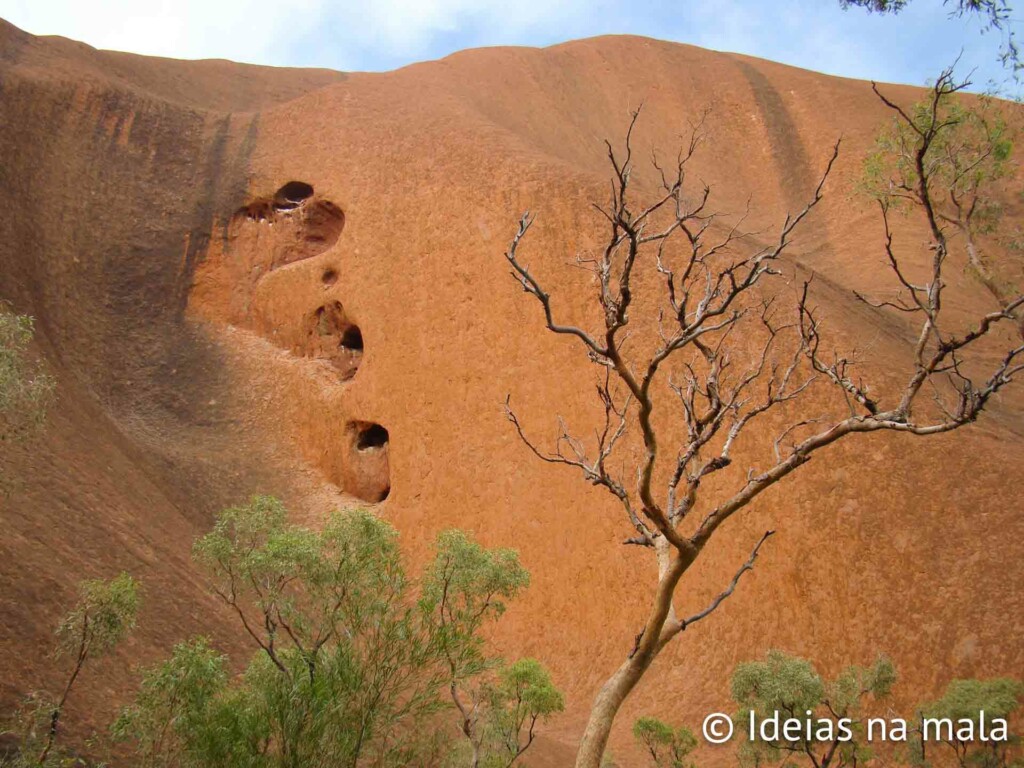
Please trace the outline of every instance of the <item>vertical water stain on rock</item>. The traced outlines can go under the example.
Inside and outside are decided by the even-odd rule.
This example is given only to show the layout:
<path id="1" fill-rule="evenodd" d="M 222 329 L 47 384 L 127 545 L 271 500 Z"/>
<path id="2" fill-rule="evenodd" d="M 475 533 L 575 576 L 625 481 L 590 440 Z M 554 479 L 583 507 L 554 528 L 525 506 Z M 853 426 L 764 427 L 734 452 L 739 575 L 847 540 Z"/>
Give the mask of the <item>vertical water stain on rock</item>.
<path id="1" fill-rule="evenodd" d="M 786 205 L 792 209 L 802 208 L 817 182 L 799 131 L 780 94 L 768 78 L 754 65 L 738 57 L 732 57 L 749 84 L 766 130 L 777 177 L 782 187 Z"/>

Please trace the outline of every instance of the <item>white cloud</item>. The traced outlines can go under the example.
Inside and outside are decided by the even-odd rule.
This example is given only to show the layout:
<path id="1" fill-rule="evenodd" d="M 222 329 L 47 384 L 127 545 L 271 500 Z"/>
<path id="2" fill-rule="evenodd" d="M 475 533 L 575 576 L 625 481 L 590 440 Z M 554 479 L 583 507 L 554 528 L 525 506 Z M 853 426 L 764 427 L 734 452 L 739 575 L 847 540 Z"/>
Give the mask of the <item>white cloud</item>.
<path id="1" fill-rule="evenodd" d="M 504 0 L 376 0 L 356 9 L 341 0 L 328 0 L 324 8 L 324 25 L 333 32 L 333 38 L 316 37 L 311 42 L 319 47 L 321 55 L 341 57 L 341 61 L 354 61 L 347 68 L 392 66 L 440 56 L 462 48 L 488 45 L 515 44 L 541 45 L 606 31 L 593 26 L 594 14 L 615 5 L 607 0 L 520 0 L 516 5 Z"/>
<path id="2" fill-rule="evenodd" d="M 292 0 L 276 3 L 247 0 L 108 0 L 86 2 L 73 0 L 0 0 L 0 16 L 34 34 L 55 34 L 82 41 L 99 48 L 178 58 L 227 58 L 245 62 L 284 64 L 279 53 L 279 40 L 306 32 L 315 26 L 323 4 L 320 0 Z"/>
<path id="3" fill-rule="evenodd" d="M 692 12 L 696 26 L 695 42 L 705 47 L 757 56 L 816 70 L 838 73 L 862 70 L 876 60 L 872 53 L 869 37 L 860 34 L 837 21 L 848 21 L 858 25 L 873 22 L 855 14 L 844 18 L 837 1 L 809 4 L 804 0 L 777 0 L 771 4 L 744 2 L 739 0 L 708 0 L 696 6 Z M 891 19 L 876 19 L 890 24 Z"/>
<path id="4" fill-rule="evenodd" d="M 271 3 L 264 0 L 71 0 L 0 0 L 0 16 L 34 34 L 58 34 L 101 48 L 177 58 L 226 58 L 239 61 L 283 65 L 294 63 L 300 44 L 309 42 L 336 60 L 352 59 L 351 53 L 359 50 L 372 58 L 391 59 L 429 54 L 430 45 L 439 36 L 454 37 L 467 30 L 478 30 L 486 37 L 512 42 L 528 33 L 546 30 L 557 38 L 560 31 L 573 29 L 572 19 L 586 19 L 594 4 L 579 0 L 558 3 L 544 0 L 525 0 L 513 6 L 499 0 L 292 0 Z M 324 66 L 337 66 L 337 61 L 323 61 Z"/>

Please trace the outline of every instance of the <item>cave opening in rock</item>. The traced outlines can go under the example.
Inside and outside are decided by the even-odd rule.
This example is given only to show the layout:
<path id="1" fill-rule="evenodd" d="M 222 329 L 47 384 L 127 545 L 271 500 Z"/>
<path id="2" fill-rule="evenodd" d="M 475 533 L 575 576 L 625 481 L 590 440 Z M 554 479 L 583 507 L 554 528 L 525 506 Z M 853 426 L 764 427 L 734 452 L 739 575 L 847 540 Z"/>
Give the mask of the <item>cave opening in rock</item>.
<path id="1" fill-rule="evenodd" d="M 329 286 L 333 285 L 337 282 L 338 276 L 337 271 L 331 268 L 327 268 L 322 274 L 321 279 L 325 286 Z"/>
<path id="2" fill-rule="evenodd" d="M 362 352 L 364 347 L 363 339 L 361 331 L 359 327 L 353 324 L 346 327 L 342 333 L 340 341 L 340 346 L 346 350 Z"/>
<path id="3" fill-rule="evenodd" d="M 368 421 L 349 421 L 345 427 L 344 444 L 345 455 L 342 470 L 341 485 L 346 492 L 358 498 L 371 503 L 380 503 L 388 498 L 392 488 L 389 464 L 389 437 L 388 430 L 380 424 Z"/>
<path id="4" fill-rule="evenodd" d="M 363 424 L 358 426 L 358 431 L 356 441 L 356 448 L 361 451 L 382 448 L 386 446 L 389 441 L 389 435 L 387 429 L 380 425 L 375 424 Z"/>
<path id="5" fill-rule="evenodd" d="M 283 210 L 290 210 L 300 206 L 313 195 L 314 191 L 313 187 L 305 182 L 295 181 L 290 181 L 281 187 L 276 193 L 274 199 L 274 204 L 276 208 Z"/>
<path id="6" fill-rule="evenodd" d="M 341 303 L 337 301 L 332 301 L 318 308 L 309 318 L 304 344 L 299 348 L 305 356 L 328 361 L 339 373 L 341 380 L 347 381 L 355 375 L 360 365 L 364 347 L 363 337 L 360 328 L 349 320 Z"/>

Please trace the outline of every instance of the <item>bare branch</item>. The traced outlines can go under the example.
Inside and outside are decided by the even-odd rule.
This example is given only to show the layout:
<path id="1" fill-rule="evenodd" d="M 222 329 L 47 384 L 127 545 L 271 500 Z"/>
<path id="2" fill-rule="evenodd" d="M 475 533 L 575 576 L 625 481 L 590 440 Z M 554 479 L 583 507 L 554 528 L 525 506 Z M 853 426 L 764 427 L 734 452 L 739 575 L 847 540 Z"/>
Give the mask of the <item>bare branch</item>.
<path id="1" fill-rule="evenodd" d="M 755 563 L 761 547 L 775 532 L 774 530 L 767 530 L 753 549 L 748 559 L 738 570 L 725 590 L 717 595 L 706 608 L 685 619 L 679 621 L 679 631 L 682 631 L 698 621 L 706 617 L 716 610 L 725 600 L 733 594 L 743 574 L 753 569 Z"/>

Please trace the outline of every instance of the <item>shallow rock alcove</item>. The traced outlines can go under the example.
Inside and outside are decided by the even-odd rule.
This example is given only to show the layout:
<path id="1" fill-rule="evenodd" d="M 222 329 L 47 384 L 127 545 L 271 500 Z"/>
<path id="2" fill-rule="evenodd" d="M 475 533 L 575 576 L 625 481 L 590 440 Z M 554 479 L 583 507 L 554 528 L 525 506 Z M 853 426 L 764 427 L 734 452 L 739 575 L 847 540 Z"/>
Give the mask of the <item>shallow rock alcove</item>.
<path id="1" fill-rule="evenodd" d="M 346 427 L 346 449 L 345 474 L 342 484 L 346 491 L 363 500 L 375 503 L 383 501 L 387 498 L 391 491 L 389 460 L 389 448 L 390 436 L 387 429 L 378 423 L 365 421 L 352 421 Z"/>
<path id="2" fill-rule="evenodd" d="M 338 370 L 340 380 L 347 381 L 355 375 L 361 362 L 364 349 L 364 343 L 362 333 L 359 327 L 349 320 L 340 301 L 332 301 L 317 308 L 307 322 L 307 329 L 302 352 L 305 356 L 325 360 Z"/>

